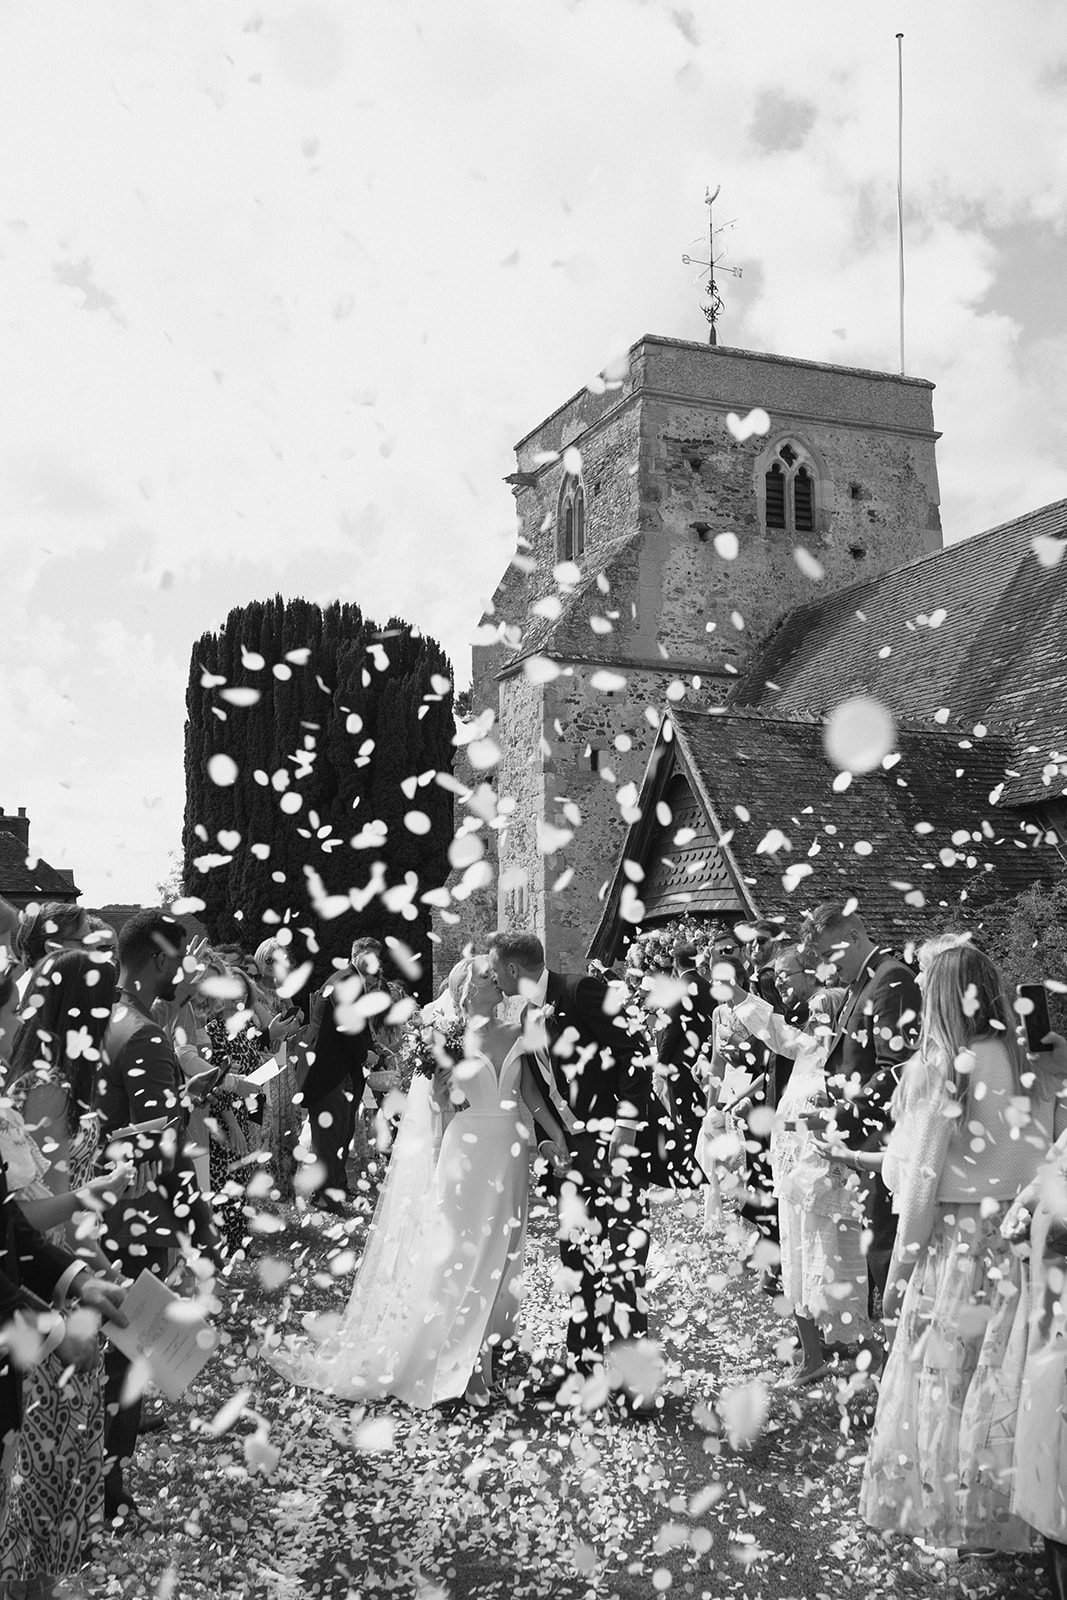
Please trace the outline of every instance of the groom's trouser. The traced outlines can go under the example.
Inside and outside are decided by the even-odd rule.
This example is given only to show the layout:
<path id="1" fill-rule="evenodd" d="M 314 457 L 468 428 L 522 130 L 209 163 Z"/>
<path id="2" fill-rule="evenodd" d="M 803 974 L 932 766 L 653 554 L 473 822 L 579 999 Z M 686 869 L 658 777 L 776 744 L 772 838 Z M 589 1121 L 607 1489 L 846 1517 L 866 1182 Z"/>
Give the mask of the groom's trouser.
<path id="1" fill-rule="evenodd" d="M 354 1131 L 356 1112 L 356 1097 L 353 1083 L 346 1078 L 321 1097 L 308 1101 L 310 1143 L 314 1154 L 325 1170 L 324 1182 L 320 1190 L 333 1199 L 348 1193 L 349 1188 L 346 1165 Z M 359 1098 L 363 1098 L 361 1083 Z"/>
<path id="2" fill-rule="evenodd" d="M 572 1237 L 561 1237 L 560 1250 L 563 1266 L 578 1276 L 578 1289 L 572 1293 L 572 1307 L 567 1333 L 567 1351 L 581 1370 L 598 1365 L 612 1340 L 643 1338 L 647 1331 L 647 1314 L 644 1301 L 645 1267 L 649 1243 L 644 1159 L 638 1155 L 631 1164 L 629 1178 L 621 1185 L 611 1183 L 607 1144 L 595 1134 L 577 1133 L 570 1138 L 571 1174 L 562 1181 L 573 1183 L 589 1217 L 590 1227 L 577 1230 Z M 562 1221 L 569 1221 L 565 1206 Z"/>
<path id="3" fill-rule="evenodd" d="M 866 1176 L 864 1184 L 864 1205 L 866 1222 L 871 1235 L 867 1255 L 869 1313 L 873 1321 L 880 1315 L 882 1298 L 885 1291 L 896 1235 L 897 1220 L 889 1191 L 878 1172 Z"/>

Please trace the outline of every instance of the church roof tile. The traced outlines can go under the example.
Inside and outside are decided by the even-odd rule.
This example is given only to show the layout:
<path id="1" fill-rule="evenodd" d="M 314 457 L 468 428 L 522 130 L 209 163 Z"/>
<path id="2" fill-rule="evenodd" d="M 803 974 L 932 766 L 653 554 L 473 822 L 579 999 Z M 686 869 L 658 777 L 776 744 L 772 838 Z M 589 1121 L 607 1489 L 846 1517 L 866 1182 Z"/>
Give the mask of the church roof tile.
<path id="1" fill-rule="evenodd" d="M 751 898 L 761 914 L 795 905 L 797 911 L 825 899 L 855 895 L 877 932 L 885 935 L 928 925 L 930 903 L 956 904 L 968 881 L 989 877 L 1007 895 L 1062 871 L 1061 859 L 1029 820 L 993 801 L 1012 757 L 1011 743 L 993 732 L 980 739 L 961 737 L 959 730 L 900 725 L 893 766 L 855 777 L 843 791 L 833 789 L 836 772 L 824 755 L 821 728 L 816 722 L 730 709 L 721 715 L 681 710 L 671 713 L 675 736 L 722 829 L 733 829 L 732 851 L 746 873 Z"/>
<path id="2" fill-rule="evenodd" d="M 1067 562 L 1059 558 L 1067 547 L 1067 500 L 1061 500 L 877 577 L 798 608 L 773 633 L 733 691 L 732 705 L 772 709 L 788 715 L 806 710 L 825 715 L 841 700 L 861 690 L 880 699 L 900 717 L 924 720 L 946 710 L 954 721 L 993 724 L 1012 732 L 1005 800 L 1021 804 L 1040 802 L 1065 787 L 1050 757 L 1067 749 Z"/>
<path id="3" fill-rule="evenodd" d="M 657 837 L 650 820 L 673 772 L 683 772 L 712 823 L 718 843 L 704 853 L 718 852 L 706 877 L 717 885 L 724 867 L 739 890 L 737 900 L 757 915 L 785 912 L 791 921 L 822 900 L 856 897 L 874 935 L 899 942 L 929 927 L 932 906 L 955 907 L 980 884 L 1007 896 L 1062 873 L 1061 856 L 1029 818 L 998 803 L 998 792 L 1013 751 L 1012 742 L 995 732 L 978 739 L 947 728 L 901 724 L 891 766 L 853 777 L 845 789 L 834 789 L 836 773 L 824 754 L 820 718 L 788 717 L 733 707 L 705 712 L 675 709 L 666 721 L 649 764 L 640 799 L 641 815 L 633 824 L 605 900 L 604 914 L 591 953 L 613 958 L 627 857 L 643 867 L 649 888 L 656 873 Z M 695 897 L 703 887 L 702 878 L 690 881 Z M 661 907 L 650 905 L 647 915 L 663 914 Z"/>

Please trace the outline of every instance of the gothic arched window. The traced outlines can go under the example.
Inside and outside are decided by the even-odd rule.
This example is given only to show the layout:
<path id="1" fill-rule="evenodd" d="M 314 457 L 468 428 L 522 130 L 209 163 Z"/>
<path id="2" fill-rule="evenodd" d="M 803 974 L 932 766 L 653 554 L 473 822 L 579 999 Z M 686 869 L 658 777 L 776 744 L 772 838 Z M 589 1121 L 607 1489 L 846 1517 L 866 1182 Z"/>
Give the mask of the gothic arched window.
<path id="1" fill-rule="evenodd" d="M 765 524 L 767 529 L 809 534 L 815 530 L 817 509 L 817 474 L 814 462 L 802 445 L 787 439 L 777 446 L 764 478 L 765 508 Z"/>
<path id="2" fill-rule="evenodd" d="M 558 530 L 558 560 L 563 561 L 579 562 L 583 557 L 585 545 L 585 503 L 584 488 L 580 479 L 570 476 L 565 479 L 561 495 L 557 522 Z"/>

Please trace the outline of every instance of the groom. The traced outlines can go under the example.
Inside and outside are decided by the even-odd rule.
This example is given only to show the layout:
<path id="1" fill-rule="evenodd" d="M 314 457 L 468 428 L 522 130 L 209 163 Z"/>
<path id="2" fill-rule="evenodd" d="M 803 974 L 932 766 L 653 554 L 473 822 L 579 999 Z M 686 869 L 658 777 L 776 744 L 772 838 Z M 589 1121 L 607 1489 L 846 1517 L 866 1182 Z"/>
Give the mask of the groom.
<path id="1" fill-rule="evenodd" d="M 646 1158 L 638 1152 L 638 1112 L 647 1097 L 644 1076 L 636 1066 L 638 1041 L 626 1031 L 622 1016 L 608 1014 L 609 986 L 599 977 L 549 972 L 541 940 L 530 934 L 495 932 L 488 945 L 492 971 L 503 994 L 525 999 L 524 1034 L 550 1102 L 568 1137 L 569 1177 L 589 1221 L 576 1227 L 567 1217 L 567 1190 L 561 1196 L 561 1260 L 577 1281 L 567 1333 L 569 1365 L 586 1376 L 602 1365 L 607 1346 L 615 1339 L 638 1339 L 645 1335 L 644 1275 L 648 1247 Z"/>

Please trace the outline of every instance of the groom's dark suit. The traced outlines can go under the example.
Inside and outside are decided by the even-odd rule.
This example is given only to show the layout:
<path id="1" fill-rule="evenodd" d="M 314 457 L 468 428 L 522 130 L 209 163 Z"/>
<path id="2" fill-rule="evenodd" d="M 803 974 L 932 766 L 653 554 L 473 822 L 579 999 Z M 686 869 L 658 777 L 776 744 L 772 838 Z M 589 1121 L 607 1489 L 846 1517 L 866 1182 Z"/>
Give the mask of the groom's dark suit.
<path id="1" fill-rule="evenodd" d="M 648 1075 L 635 1065 L 640 1042 L 626 1030 L 624 1019 L 604 1012 L 609 987 L 599 978 L 586 975 L 564 975 L 549 971 L 542 1016 L 548 1043 L 548 1061 L 540 1055 L 535 1061 L 566 1131 L 572 1175 L 593 1227 L 573 1238 L 561 1234 L 561 1261 L 579 1277 L 567 1334 L 568 1351 L 581 1368 L 587 1369 L 601 1359 L 606 1345 L 614 1338 L 639 1338 L 645 1334 L 644 1277 L 648 1243 L 646 1212 L 647 1160 L 643 1154 L 632 1159 L 627 1182 L 613 1182 L 608 1159 L 609 1138 L 619 1120 L 635 1129 L 631 1143 L 640 1144 L 635 1128 L 643 1114 Z"/>

